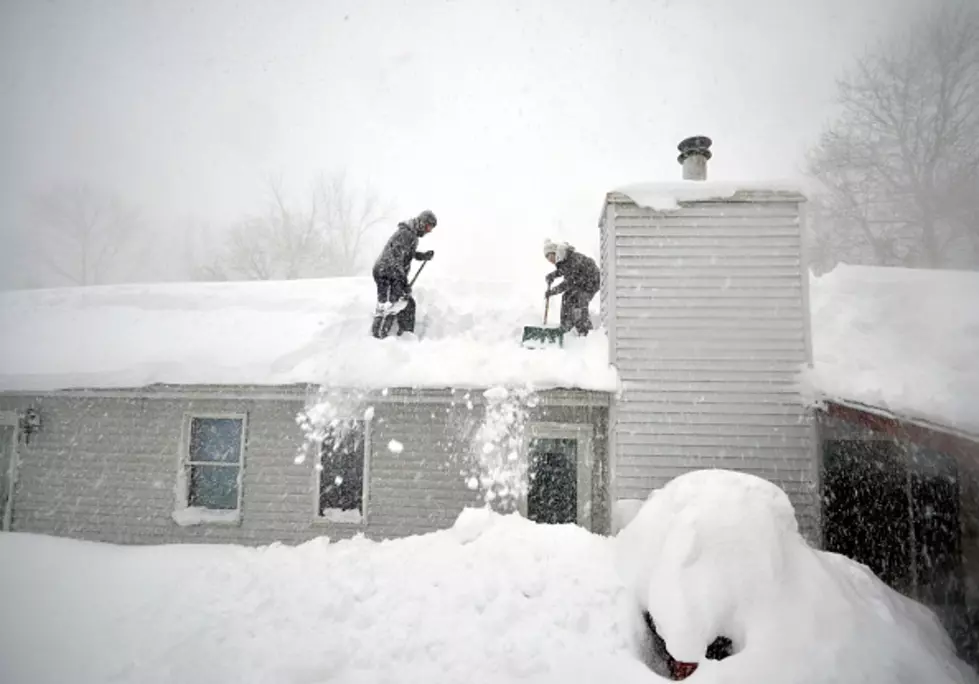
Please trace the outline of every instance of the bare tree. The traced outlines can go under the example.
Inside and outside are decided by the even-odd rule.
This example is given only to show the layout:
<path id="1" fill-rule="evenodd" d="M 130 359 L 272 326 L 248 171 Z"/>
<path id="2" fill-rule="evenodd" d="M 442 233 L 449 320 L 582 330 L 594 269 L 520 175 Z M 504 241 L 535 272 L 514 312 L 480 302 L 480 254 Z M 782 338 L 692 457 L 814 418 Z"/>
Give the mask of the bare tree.
<path id="1" fill-rule="evenodd" d="M 290 204 L 283 193 L 281 180 L 268 181 L 269 199 L 263 215 L 246 218 L 232 227 L 226 241 L 213 263 L 198 270 L 203 278 L 215 280 L 262 280 L 341 276 L 354 274 L 360 266 L 364 237 L 387 216 L 375 193 L 368 187 L 362 195 L 350 190 L 343 172 L 330 176 L 321 175 L 312 186 L 307 201 L 301 205 Z"/>
<path id="2" fill-rule="evenodd" d="M 809 158 L 809 170 L 825 189 L 811 207 L 809 227 L 819 260 L 927 267 L 979 266 L 979 85 L 979 7 L 965 0 L 943 4 L 905 38 L 865 57 L 839 85 L 840 116 L 824 133 Z"/>
<path id="3" fill-rule="evenodd" d="M 109 194 L 83 183 L 57 186 L 36 198 L 32 206 L 32 215 L 35 228 L 34 250 L 43 266 L 49 273 L 74 285 L 93 285 L 121 279 L 132 273 L 141 261 L 139 257 L 141 221 L 138 211 Z"/>

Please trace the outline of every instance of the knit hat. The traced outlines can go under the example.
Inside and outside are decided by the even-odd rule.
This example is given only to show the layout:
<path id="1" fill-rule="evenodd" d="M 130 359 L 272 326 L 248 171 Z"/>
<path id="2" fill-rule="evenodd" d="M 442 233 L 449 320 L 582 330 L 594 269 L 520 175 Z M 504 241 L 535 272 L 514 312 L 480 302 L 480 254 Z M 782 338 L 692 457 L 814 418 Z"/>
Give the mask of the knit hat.
<path id="1" fill-rule="evenodd" d="M 559 263 L 565 260 L 570 252 L 574 251 L 574 247 L 566 242 L 555 243 L 549 239 L 545 240 L 544 251 L 545 257 L 551 253 L 555 253 L 555 263 Z"/>

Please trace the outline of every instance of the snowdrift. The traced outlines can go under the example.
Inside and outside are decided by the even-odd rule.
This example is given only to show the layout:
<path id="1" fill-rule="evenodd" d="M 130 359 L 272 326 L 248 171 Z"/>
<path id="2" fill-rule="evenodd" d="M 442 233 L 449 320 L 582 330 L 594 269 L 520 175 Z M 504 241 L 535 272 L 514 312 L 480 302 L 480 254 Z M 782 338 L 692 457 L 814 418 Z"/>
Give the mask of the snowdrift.
<path id="1" fill-rule="evenodd" d="M 832 271 L 811 280 L 811 312 L 814 364 L 810 382 L 819 395 L 859 402 L 913 418 L 923 419 L 979 435 L 979 372 L 979 272 L 954 271 L 839 265 Z"/>
<path id="2" fill-rule="evenodd" d="M 0 681 L 13 683 L 176 682 L 214 683 L 427 682 L 661 682 L 644 662 L 640 608 L 651 609 L 674 656 L 701 662 L 705 641 L 722 632 L 733 640 L 736 654 L 722 661 L 703 661 L 688 681 L 780 684 L 928 682 L 934 684 L 977 682 L 951 655 L 948 641 L 929 612 L 895 594 L 860 567 L 844 559 L 809 549 L 797 533 L 792 508 L 782 491 L 756 477 L 709 470 L 680 477 L 652 496 L 618 538 L 597 537 L 575 526 L 546 526 L 477 509 L 466 510 L 451 530 L 387 542 L 315 540 L 297 547 L 170 546 L 130 548 L 20 534 L 0 535 Z"/>
<path id="3" fill-rule="evenodd" d="M 528 350 L 520 347 L 523 325 L 541 323 L 543 282 L 537 290 L 513 283 L 442 280 L 434 278 L 420 280 L 414 292 L 419 308 L 418 339 L 374 339 L 368 335 L 377 292 L 370 277 L 264 282 L 146 284 L 6 292 L 0 296 L 0 390 L 40 391 L 57 389 L 139 387 L 157 383 L 282 385 L 304 383 L 365 389 L 393 387 L 482 388 L 494 386 L 573 387 L 597 390 L 615 390 L 618 376 L 608 363 L 608 341 L 600 330 L 581 340 L 570 339 L 563 350 Z"/>
<path id="4" fill-rule="evenodd" d="M 934 613 L 885 586 L 865 567 L 839 555 L 812 549 L 798 532 L 797 520 L 788 496 L 778 487 L 758 477 L 733 471 L 707 470 L 683 474 L 652 495 L 617 538 L 620 572 L 636 603 L 652 615 L 669 652 L 676 660 L 699 664 L 694 682 L 835 682 L 902 683 L 977 682 L 976 674 L 954 656 L 954 647 Z M 720 635 L 733 641 L 733 655 L 721 661 L 704 660 L 705 647 Z"/>

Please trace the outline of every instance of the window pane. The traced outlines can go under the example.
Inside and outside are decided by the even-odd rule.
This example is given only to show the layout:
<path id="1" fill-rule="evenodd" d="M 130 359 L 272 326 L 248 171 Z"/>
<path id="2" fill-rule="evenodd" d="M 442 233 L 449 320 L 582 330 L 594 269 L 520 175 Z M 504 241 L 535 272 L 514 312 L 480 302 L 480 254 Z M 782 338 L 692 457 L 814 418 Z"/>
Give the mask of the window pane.
<path id="1" fill-rule="evenodd" d="M 325 439 L 322 446 L 319 497 L 319 511 L 321 515 L 325 509 L 350 510 L 361 511 L 363 501 L 364 437 L 364 423 L 355 421 L 337 426 Z"/>
<path id="2" fill-rule="evenodd" d="M 189 460 L 196 462 L 214 462 L 237 463 L 240 455 L 242 432 L 242 420 L 230 418 L 192 418 L 191 425 Z"/>
<path id="3" fill-rule="evenodd" d="M 238 502 L 238 488 L 237 479 L 240 468 L 223 466 L 194 465 L 190 467 L 189 493 L 188 506 L 220 510 L 233 510 L 237 508 Z"/>

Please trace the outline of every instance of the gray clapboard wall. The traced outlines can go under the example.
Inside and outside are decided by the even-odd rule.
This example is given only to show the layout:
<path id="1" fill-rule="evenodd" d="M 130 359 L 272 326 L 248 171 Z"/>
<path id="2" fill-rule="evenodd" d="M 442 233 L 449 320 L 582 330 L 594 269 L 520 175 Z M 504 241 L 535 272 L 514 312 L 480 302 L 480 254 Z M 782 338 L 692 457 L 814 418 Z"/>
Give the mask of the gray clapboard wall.
<path id="1" fill-rule="evenodd" d="M 465 486 L 471 438 L 484 415 L 479 391 L 392 392 L 385 397 L 360 395 L 347 402 L 350 418 L 362 417 L 368 405 L 374 408 L 369 430 L 367 516 L 364 525 L 326 522 L 315 515 L 317 485 L 313 458 L 295 462 L 304 437 L 295 419 L 306 403 L 302 390 L 251 387 L 199 388 L 168 388 L 159 390 L 0 395 L 0 410 L 19 412 L 32 405 L 42 414 L 42 429 L 17 448 L 18 463 L 11 522 L 11 530 L 129 544 L 192 542 L 263 544 L 274 542 L 297 543 L 323 535 L 339 540 L 360 533 L 372 538 L 392 538 L 450 527 L 465 506 L 482 506 L 481 495 Z M 174 523 L 175 485 L 186 414 L 227 414 L 243 414 L 247 416 L 240 523 L 185 526 Z M 592 529 L 608 529 L 606 442 L 608 396 L 602 393 L 553 391 L 541 393 L 541 404 L 530 411 L 528 421 L 590 425 L 595 432 Z M 392 438 L 404 447 L 398 453 L 386 448 Z"/>
<path id="2" fill-rule="evenodd" d="M 639 206 L 622 193 L 609 193 L 601 223 L 605 279 L 602 295 L 602 317 L 608 324 L 611 359 L 620 373 L 624 388 L 610 411 L 614 498 L 642 498 L 677 475 L 699 468 L 723 467 L 760 475 L 785 488 L 795 504 L 802 529 L 813 539 L 818 529 L 817 469 L 814 422 L 798 391 L 799 371 L 810 362 L 807 279 L 802 257 L 801 195 L 785 192 L 740 192 L 729 199 L 681 203 L 678 211 L 659 211 Z"/>

